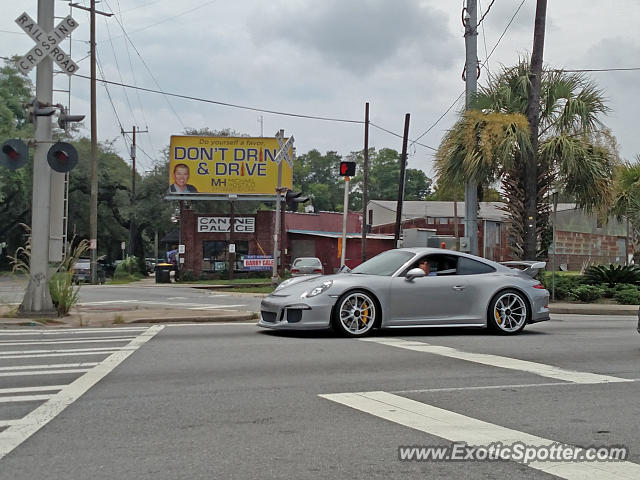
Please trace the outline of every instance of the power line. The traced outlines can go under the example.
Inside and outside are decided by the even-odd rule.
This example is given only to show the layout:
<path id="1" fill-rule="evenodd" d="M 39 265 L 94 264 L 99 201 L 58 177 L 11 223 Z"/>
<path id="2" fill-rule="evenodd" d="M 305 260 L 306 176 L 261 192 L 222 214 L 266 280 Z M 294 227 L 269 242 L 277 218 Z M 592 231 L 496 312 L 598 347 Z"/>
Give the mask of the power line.
<path id="1" fill-rule="evenodd" d="M 403 135 L 398 134 L 394 132 L 384 128 L 370 121 L 369 123 L 370 125 L 383 131 L 399 138 L 404 138 Z M 417 142 L 417 139 L 411 142 L 412 147 L 415 144 L 419 145 L 428 149 L 435 151 L 437 151 L 437 149 L 433 147 Z"/>
<path id="2" fill-rule="evenodd" d="M 131 45 L 145 68 L 160 91 L 163 95 L 169 107 L 176 117 L 184 130 L 185 126 L 180 116 L 173 107 L 153 74 L 147 64 L 127 33 L 122 24 L 118 19 L 118 17 L 114 15 L 114 18 L 120 27 L 122 31 L 127 40 Z M 112 13 L 114 11 L 110 6 L 106 0 L 105 1 Z"/>
<path id="3" fill-rule="evenodd" d="M 497 47 L 515 18 L 526 1 L 527 0 L 522 0 L 522 1 L 518 7 L 508 23 L 491 51 L 483 63 L 482 66 L 484 66 L 494 52 Z"/>
<path id="4" fill-rule="evenodd" d="M 104 79 L 100 82 L 118 86 L 121 86 L 151 93 L 161 94 L 167 96 L 202 102 L 235 108 L 278 115 L 327 121 L 360 124 L 364 124 L 363 120 L 355 120 L 326 117 L 291 113 L 241 105 L 218 101 L 191 96 L 161 91 L 138 86 L 134 86 L 123 83 L 115 82 Z M 91 77 L 79 74 L 75 75 L 81 78 L 88 79 Z"/>
<path id="5" fill-rule="evenodd" d="M 496 0 L 492 0 L 487 9 L 478 22 L 476 26 L 476 31 L 477 29 L 477 28 L 483 21 L 486 16 L 489 12 L 495 1 Z"/>
<path id="6" fill-rule="evenodd" d="M 550 71 L 557 72 L 568 72 L 572 73 L 589 72 L 603 72 L 626 71 L 636 71 L 640 70 L 640 67 L 629 67 L 625 68 L 604 68 L 582 69 L 553 69 Z"/>

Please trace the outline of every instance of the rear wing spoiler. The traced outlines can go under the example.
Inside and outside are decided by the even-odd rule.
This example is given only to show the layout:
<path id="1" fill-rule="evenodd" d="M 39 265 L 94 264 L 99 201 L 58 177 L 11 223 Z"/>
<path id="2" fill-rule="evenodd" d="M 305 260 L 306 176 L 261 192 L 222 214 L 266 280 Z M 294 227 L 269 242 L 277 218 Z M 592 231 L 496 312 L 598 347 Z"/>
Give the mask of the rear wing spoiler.
<path id="1" fill-rule="evenodd" d="M 506 262 L 500 262 L 500 264 L 523 271 L 526 274 L 532 277 L 536 275 L 538 271 L 546 267 L 546 262 L 540 261 L 508 261 Z"/>

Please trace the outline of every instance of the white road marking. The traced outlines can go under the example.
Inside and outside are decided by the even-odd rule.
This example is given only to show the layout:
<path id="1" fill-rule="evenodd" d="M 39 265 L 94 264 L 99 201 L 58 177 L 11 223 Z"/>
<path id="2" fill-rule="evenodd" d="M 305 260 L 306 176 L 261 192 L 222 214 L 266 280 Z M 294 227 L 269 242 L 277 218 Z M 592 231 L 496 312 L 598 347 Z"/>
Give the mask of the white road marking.
<path id="1" fill-rule="evenodd" d="M 98 364 L 98 362 L 86 362 L 84 363 L 62 364 L 31 365 L 25 365 L 4 367 L 0 367 L 0 371 L 7 371 L 30 370 L 49 369 L 72 368 L 79 368 L 92 367 Z"/>
<path id="2" fill-rule="evenodd" d="M 76 373 L 84 373 L 92 370 L 88 368 L 77 369 L 51 370 L 27 371 L 18 371 L 4 372 L 0 372 L 0 377 L 22 376 L 43 375 L 65 374 Z"/>
<path id="3" fill-rule="evenodd" d="M 510 445 L 519 442 L 534 446 L 550 446 L 559 442 L 483 421 L 382 391 L 363 392 L 319 395 L 321 397 L 363 412 L 454 442 L 465 442 L 469 445 L 488 445 L 495 442 L 500 442 L 504 445 Z M 602 479 L 623 479 L 632 480 L 640 478 L 640 465 L 625 461 L 615 462 L 580 462 L 534 461 L 526 466 L 569 480 Z"/>
<path id="4" fill-rule="evenodd" d="M 14 420 L 0 420 L 0 427 L 5 427 L 14 425 L 20 421 L 20 419 L 16 419 Z"/>
<path id="5" fill-rule="evenodd" d="M 54 357 L 75 356 L 98 355 L 108 355 L 115 352 L 120 349 L 104 349 L 106 350 L 88 352 L 70 353 L 51 353 L 31 354 L 9 355 L 0 355 L 0 360 L 13 359 L 38 358 L 49 358 Z"/>
<path id="6" fill-rule="evenodd" d="M 125 336 L 121 337 L 105 337 L 98 339 L 84 339 L 66 340 L 38 341 L 12 342 L 0 342 L 0 346 L 17 346 L 34 345 L 57 344 L 87 343 L 97 343 L 120 342 L 124 342 L 136 338 L 129 336 Z"/>
<path id="7" fill-rule="evenodd" d="M 51 391 L 60 390 L 66 386 L 64 385 L 53 385 L 49 386 L 43 386 L 23 387 L 19 387 L 0 389 L 0 395 L 6 394 L 19 393 L 26 393 L 46 391 Z"/>
<path id="8" fill-rule="evenodd" d="M 102 362 L 64 388 L 44 403 L 21 419 L 13 422 L 8 428 L 0 433 L 0 460 L 45 425 L 119 365 L 129 356 L 142 345 L 148 341 L 164 328 L 162 325 L 153 325 L 131 341 L 128 345 L 128 349 L 115 352 Z"/>
<path id="9" fill-rule="evenodd" d="M 0 330 L 0 337 L 9 336 L 38 335 L 64 335 L 68 334 L 72 335 L 77 334 L 104 333 L 110 334 L 113 332 L 128 332 L 145 331 L 144 327 L 106 327 L 102 328 L 70 329 L 44 330 L 35 330 L 31 329 L 19 330 L 11 329 L 13 330 Z"/>
<path id="10" fill-rule="evenodd" d="M 477 386 L 455 387 L 429 388 L 421 389 L 399 390 L 391 391 L 390 393 L 400 394 L 415 393 L 433 393 L 442 392 L 483 390 L 500 389 L 534 388 L 539 387 L 548 387 L 586 385 L 594 385 L 590 383 L 578 383 L 580 384 L 564 382 L 548 382 L 546 383 L 518 384 L 497 385 Z M 630 379 L 631 382 L 638 382 L 640 379 Z"/>
<path id="11" fill-rule="evenodd" d="M 429 344 L 424 342 L 408 341 L 397 338 L 366 338 L 360 340 L 420 352 L 428 353 L 512 370 L 522 371 L 545 377 L 557 379 L 575 383 L 589 383 L 628 382 L 633 380 L 618 377 L 563 369 L 555 366 L 508 357 L 489 354 L 482 354 L 466 352 L 450 347 Z"/>
<path id="12" fill-rule="evenodd" d="M 187 297 L 168 297 L 167 300 L 183 300 L 187 299 Z"/>
<path id="13" fill-rule="evenodd" d="M 33 401 L 42 401 L 50 399 L 54 394 L 43 394 L 41 395 L 28 395 L 8 396 L 4 396 L 0 397 L 0 403 L 28 402 Z"/>
<path id="14" fill-rule="evenodd" d="M 82 302 L 81 305 L 104 305 L 112 304 L 133 303 L 139 303 L 140 301 L 141 300 L 134 299 L 132 300 L 116 300 L 102 301 L 86 302 Z"/>
<path id="15" fill-rule="evenodd" d="M 191 323 L 169 324 L 165 325 L 168 327 L 180 327 L 189 326 L 206 327 L 229 326 L 236 325 L 253 326 L 257 326 L 257 321 L 253 321 L 249 322 L 223 322 L 207 323 L 197 322 Z"/>
<path id="16" fill-rule="evenodd" d="M 22 350 L 4 351 L 0 351 L 0 355 L 1 354 L 5 356 L 12 355 L 32 354 L 51 353 L 73 353 L 96 352 L 112 353 L 114 351 L 121 350 L 125 350 L 130 347 L 124 346 L 122 347 L 104 347 L 69 349 L 38 350 Z"/>
<path id="17" fill-rule="evenodd" d="M 208 310 L 221 309 L 225 310 L 228 309 L 230 310 L 234 308 L 246 306 L 247 305 L 241 304 L 237 304 L 239 305 L 215 305 L 196 307 L 190 307 L 189 310 Z"/>

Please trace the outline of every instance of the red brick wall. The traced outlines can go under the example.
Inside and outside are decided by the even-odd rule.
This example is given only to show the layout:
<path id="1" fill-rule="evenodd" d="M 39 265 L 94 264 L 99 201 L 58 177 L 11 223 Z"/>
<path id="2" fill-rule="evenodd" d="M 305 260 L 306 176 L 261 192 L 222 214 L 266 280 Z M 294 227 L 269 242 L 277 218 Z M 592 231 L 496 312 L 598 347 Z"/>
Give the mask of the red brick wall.
<path id="1" fill-rule="evenodd" d="M 620 255 L 618 247 L 618 240 L 624 237 L 588 233 L 556 231 L 557 254 L 555 261 L 556 267 L 561 264 L 567 264 L 568 270 L 581 270 L 584 266 L 592 264 L 606 264 L 613 263 L 624 264 L 625 260 L 624 255 Z M 550 264 L 553 258 L 553 254 L 550 250 L 549 259 Z"/>

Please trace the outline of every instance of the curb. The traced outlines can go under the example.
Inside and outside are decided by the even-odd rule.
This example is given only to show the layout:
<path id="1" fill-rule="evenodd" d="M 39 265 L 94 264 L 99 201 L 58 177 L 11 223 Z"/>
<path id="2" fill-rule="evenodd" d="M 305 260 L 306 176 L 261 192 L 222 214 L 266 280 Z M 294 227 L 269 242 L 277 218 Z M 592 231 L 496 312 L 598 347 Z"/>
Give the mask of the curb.
<path id="1" fill-rule="evenodd" d="M 234 322 L 245 322 L 253 320 L 257 321 L 256 315 L 252 312 L 247 314 L 229 315 L 221 315 L 214 317 L 204 317 L 202 316 L 188 317 L 156 318 L 138 318 L 123 322 L 129 324 L 147 323 L 152 324 L 175 323 L 211 323 Z"/>

